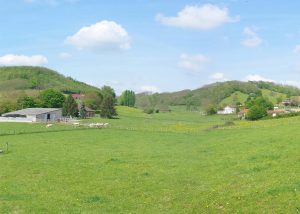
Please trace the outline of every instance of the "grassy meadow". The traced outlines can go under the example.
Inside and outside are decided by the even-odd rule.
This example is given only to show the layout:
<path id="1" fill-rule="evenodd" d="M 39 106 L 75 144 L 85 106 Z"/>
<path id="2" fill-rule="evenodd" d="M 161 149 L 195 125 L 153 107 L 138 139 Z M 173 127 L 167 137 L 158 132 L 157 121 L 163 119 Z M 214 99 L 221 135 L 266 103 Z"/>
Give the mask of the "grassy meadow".
<path id="1" fill-rule="evenodd" d="M 0 155 L 0 213 L 296 213 L 300 212 L 300 159 L 299 155 L 300 143 L 300 117 L 258 121 L 256 122 L 241 121 L 231 116 L 204 116 L 197 112 L 188 112 L 181 108 L 174 108 L 172 112 L 147 115 L 136 109 L 119 107 L 119 119 L 107 120 L 96 118 L 83 121 L 83 123 L 98 122 L 110 122 L 108 129 L 94 129 L 76 128 L 65 125 L 56 125 L 47 129 L 44 124 L 0 123 L 0 148 L 5 149 L 5 143 L 9 142 L 9 152 Z M 233 125 L 224 125 L 228 121 L 234 121 Z"/>

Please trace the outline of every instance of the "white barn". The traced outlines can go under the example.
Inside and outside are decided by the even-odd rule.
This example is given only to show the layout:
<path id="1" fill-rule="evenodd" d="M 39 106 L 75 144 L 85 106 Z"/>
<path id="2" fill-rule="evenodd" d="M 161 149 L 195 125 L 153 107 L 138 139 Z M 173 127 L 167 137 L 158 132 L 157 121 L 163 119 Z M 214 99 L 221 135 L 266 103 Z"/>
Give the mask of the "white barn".
<path id="1" fill-rule="evenodd" d="M 228 114 L 232 114 L 236 113 L 236 108 L 235 107 L 227 106 L 223 109 L 218 111 L 217 114 L 226 114 L 224 115 Z"/>
<path id="2" fill-rule="evenodd" d="M 20 110 L 3 114 L 1 118 L 0 117 L 0 121 L 25 122 L 54 122 L 59 121 L 62 117 L 62 110 L 58 108 L 28 108 Z"/>

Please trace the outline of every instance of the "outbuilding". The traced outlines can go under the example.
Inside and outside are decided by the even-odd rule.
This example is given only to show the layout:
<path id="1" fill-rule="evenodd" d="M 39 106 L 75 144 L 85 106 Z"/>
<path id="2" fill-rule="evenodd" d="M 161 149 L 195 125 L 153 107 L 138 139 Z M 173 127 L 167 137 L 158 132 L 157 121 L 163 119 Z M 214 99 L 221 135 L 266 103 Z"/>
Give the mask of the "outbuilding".
<path id="1" fill-rule="evenodd" d="M 3 114 L 1 120 L 4 121 L 6 119 L 13 122 L 14 121 L 18 122 L 18 120 L 26 122 L 55 122 L 61 120 L 62 116 L 62 110 L 59 108 L 28 108 L 20 110 Z"/>

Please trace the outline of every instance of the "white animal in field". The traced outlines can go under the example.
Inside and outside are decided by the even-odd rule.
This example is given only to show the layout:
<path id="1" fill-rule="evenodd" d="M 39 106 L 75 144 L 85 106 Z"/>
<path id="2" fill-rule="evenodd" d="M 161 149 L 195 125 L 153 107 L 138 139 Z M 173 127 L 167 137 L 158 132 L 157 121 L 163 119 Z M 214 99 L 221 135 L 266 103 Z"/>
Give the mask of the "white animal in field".
<path id="1" fill-rule="evenodd" d="M 48 124 L 47 123 L 46 128 L 49 128 L 53 126 L 53 124 Z"/>
<path id="2" fill-rule="evenodd" d="M 87 125 L 89 126 L 87 127 L 92 128 L 106 128 L 108 125 L 108 123 L 92 123 Z"/>
<path id="3" fill-rule="evenodd" d="M 80 123 L 78 122 L 76 122 L 74 123 L 73 124 L 74 127 L 79 127 L 80 125 Z"/>

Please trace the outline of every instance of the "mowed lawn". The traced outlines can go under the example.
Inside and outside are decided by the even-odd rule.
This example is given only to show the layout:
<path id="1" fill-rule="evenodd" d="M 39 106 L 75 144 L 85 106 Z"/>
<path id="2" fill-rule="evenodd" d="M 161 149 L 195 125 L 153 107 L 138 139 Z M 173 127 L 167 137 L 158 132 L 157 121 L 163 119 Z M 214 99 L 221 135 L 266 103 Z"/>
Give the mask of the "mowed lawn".
<path id="1" fill-rule="evenodd" d="M 254 122 L 234 121 L 235 125 L 216 129 L 210 128 L 215 125 L 221 125 L 232 118 L 214 116 L 207 117 L 195 112 L 176 111 L 162 114 L 146 115 L 135 109 L 120 108 L 120 119 L 109 120 L 110 127 L 106 129 L 77 129 L 72 127 L 56 126 L 47 129 L 41 124 L 0 124 L 0 147 L 5 149 L 5 143 L 9 142 L 9 153 L 0 155 L 0 213 L 296 213 L 300 212 L 300 117 Z M 85 121 L 104 121 L 99 118 Z"/>

